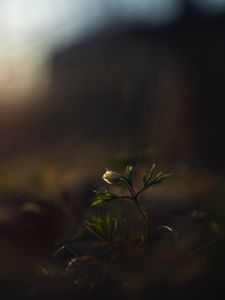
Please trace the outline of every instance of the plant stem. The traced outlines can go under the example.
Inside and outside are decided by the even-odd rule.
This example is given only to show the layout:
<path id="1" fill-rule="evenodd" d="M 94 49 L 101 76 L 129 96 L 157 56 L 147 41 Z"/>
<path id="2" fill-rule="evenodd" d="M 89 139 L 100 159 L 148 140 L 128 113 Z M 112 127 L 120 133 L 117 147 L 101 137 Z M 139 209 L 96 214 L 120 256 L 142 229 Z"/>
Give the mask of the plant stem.
<path id="1" fill-rule="evenodd" d="M 132 198 L 136 197 L 136 194 L 134 190 L 125 180 L 121 179 L 121 183 L 127 188 L 130 193 Z"/>
<path id="2" fill-rule="evenodd" d="M 147 237 L 149 233 L 149 220 L 148 216 L 143 208 L 140 204 L 138 198 L 139 197 L 134 197 L 136 198 L 133 198 L 134 203 L 141 215 L 143 219 L 145 225 L 145 229 L 144 232 Z"/>
<path id="3" fill-rule="evenodd" d="M 132 197 L 126 197 L 130 199 L 134 202 L 134 203 L 136 207 L 141 215 L 143 219 L 145 226 L 144 232 L 147 237 L 149 233 L 149 220 L 148 216 L 142 206 L 140 205 L 138 197 L 139 195 L 143 190 L 140 190 L 142 191 L 136 193 L 132 186 L 129 185 L 125 180 L 121 180 L 121 181 L 128 190 L 130 192 L 131 196 Z"/>

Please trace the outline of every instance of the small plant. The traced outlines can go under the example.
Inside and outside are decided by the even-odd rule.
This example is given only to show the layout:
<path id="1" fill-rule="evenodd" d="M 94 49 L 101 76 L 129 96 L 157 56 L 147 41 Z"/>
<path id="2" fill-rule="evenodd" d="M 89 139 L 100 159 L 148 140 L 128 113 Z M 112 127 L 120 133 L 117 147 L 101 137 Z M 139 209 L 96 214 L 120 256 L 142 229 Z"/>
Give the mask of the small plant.
<path id="1" fill-rule="evenodd" d="M 117 236 L 119 227 L 121 220 L 120 216 L 113 216 L 108 213 L 105 215 L 100 215 L 96 216 L 92 215 L 90 220 L 86 220 L 85 223 L 86 228 L 99 239 L 101 240 L 110 241 L 114 241 Z"/>
<path id="2" fill-rule="evenodd" d="M 140 195 L 146 190 L 152 186 L 161 182 L 172 175 L 170 173 L 156 172 L 156 164 L 153 164 L 147 173 L 144 174 L 142 187 L 137 192 L 133 186 L 133 167 L 129 165 L 125 169 L 124 173 L 118 173 L 114 171 L 108 170 L 104 173 L 102 178 L 106 182 L 111 185 L 117 184 L 121 184 L 128 191 L 128 195 L 117 195 L 106 189 L 94 191 L 97 197 L 92 203 L 92 206 L 100 205 L 116 199 L 126 198 L 131 200 L 134 204 L 141 216 L 145 225 L 144 232 L 144 236 L 147 237 L 149 236 L 149 217 L 143 208 L 140 203 Z"/>

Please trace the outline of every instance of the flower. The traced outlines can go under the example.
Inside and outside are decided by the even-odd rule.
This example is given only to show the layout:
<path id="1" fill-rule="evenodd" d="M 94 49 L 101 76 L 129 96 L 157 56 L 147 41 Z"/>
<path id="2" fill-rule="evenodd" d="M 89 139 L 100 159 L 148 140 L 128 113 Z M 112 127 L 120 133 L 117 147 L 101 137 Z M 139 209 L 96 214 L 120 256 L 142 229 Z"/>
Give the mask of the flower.
<path id="1" fill-rule="evenodd" d="M 121 178 L 121 174 L 117 173 L 118 172 L 111 171 L 106 169 L 106 172 L 104 173 L 102 177 L 104 181 L 105 181 L 109 184 L 119 183 L 117 182 L 119 182 Z"/>

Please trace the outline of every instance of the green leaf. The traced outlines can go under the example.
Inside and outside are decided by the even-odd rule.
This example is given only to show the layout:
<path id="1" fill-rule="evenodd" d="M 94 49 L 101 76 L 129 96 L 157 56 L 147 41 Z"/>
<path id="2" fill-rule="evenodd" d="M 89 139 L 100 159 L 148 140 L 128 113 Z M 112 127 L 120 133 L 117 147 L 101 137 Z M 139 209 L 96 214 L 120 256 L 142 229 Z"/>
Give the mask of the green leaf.
<path id="1" fill-rule="evenodd" d="M 98 191 L 94 191 L 94 193 L 95 193 L 97 197 L 91 204 L 93 206 L 100 205 L 110 201 L 110 200 L 118 198 L 118 196 L 114 194 L 107 190 L 102 190 Z"/>
<path id="2" fill-rule="evenodd" d="M 130 165 L 128 165 L 125 170 L 123 175 L 122 176 L 123 179 L 131 186 L 132 186 L 132 179 L 133 167 Z"/>
<path id="3" fill-rule="evenodd" d="M 98 238 L 102 240 L 106 240 L 111 241 L 115 239 L 118 233 L 118 226 L 120 222 L 121 221 L 119 216 L 113 216 L 108 213 L 106 215 L 92 216 L 91 216 L 90 220 L 86 220 L 85 223 L 86 229 L 96 236 Z"/>
<path id="4" fill-rule="evenodd" d="M 146 173 L 143 178 L 143 185 L 144 189 L 146 189 L 152 185 L 156 184 L 161 182 L 172 175 L 173 174 L 169 173 L 158 172 L 155 176 L 154 173 L 156 166 L 156 164 L 154 163 L 150 169 L 149 172 Z"/>
<path id="5" fill-rule="evenodd" d="M 105 201 L 99 198 L 98 198 L 94 200 L 93 200 L 91 204 L 91 206 L 95 206 L 100 205 L 105 203 Z"/>
<path id="6" fill-rule="evenodd" d="M 150 172 L 148 172 L 144 175 L 143 180 L 144 187 L 147 187 L 149 183 L 152 178 L 154 171 L 156 167 L 156 166 L 155 162 L 151 167 L 149 171 Z"/>
<path id="7" fill-rule="evenodd" d="M 102 236 L 104 236 L 104 231 L 102 229 L 101 225 L 97 225 L 97 224 L 86 221 L 85 224 L 86 228 L 97 237 L 97 238 L 102 239 Z"/>
<path id="8" fill-rule="evenodd" d="M 150 184 L 152 185 L 155 184 L 159 183 L 168 178 L 173 174 L 171 173 L 164 173 L 160 172 L 160 174 L 159 172 L 153 180 L 152 180 Z"/>

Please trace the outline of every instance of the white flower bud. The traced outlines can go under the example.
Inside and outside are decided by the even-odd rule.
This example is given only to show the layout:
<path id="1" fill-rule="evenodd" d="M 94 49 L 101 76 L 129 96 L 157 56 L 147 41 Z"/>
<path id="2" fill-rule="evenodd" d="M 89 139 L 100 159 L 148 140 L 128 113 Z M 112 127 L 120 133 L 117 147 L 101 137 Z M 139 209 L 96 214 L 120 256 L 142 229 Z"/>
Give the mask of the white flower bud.
<path id="1" fill-rule="evenodd" d="M 113 171 L 107 170 L 106 171 L 103 175 L 103 177 L 102 177 L 104 181 L 105 181 L 109 184 L 111 184 L 118 183 L 121 178 L 121 174 L 118 173 Z"/>

